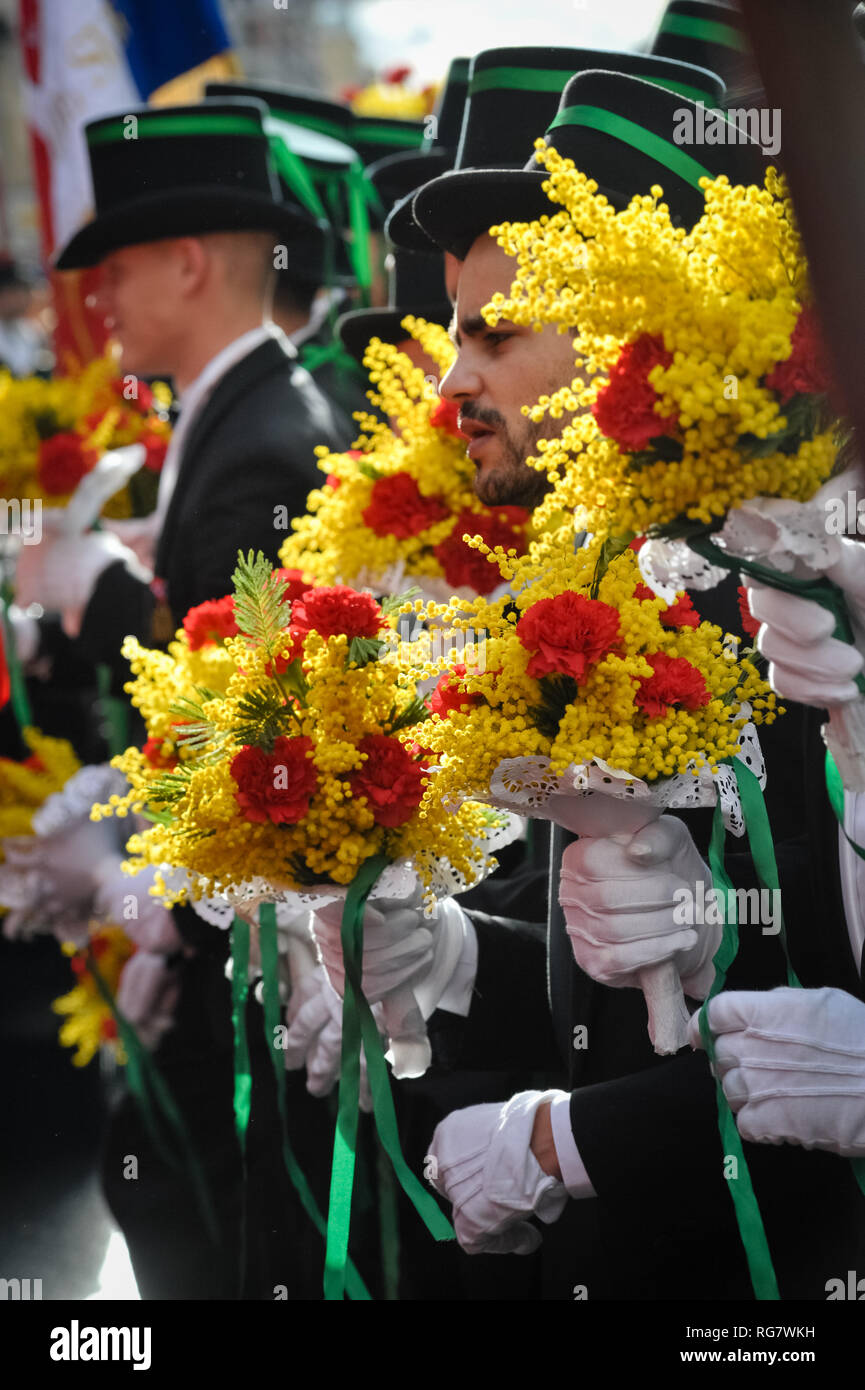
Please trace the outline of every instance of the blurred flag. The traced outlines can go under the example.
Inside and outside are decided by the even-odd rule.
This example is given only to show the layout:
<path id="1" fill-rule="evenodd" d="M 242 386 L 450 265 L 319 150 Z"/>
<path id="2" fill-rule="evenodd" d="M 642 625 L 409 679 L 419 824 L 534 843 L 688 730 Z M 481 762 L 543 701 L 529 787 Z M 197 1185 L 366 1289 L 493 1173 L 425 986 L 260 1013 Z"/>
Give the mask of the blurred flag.
<path id="1" fill-rule="evenodd" d="M 88 122 L 106 114 L 136 107 L 151 98 L 161 103 L 174 83 L 187 83 L 188 94 L 167 96 L 168 100 L 193 101 L 201 94 L 195 74 L 203 67 L 208 76 L 230 74 L 236 68 L 217 0 L 73 0 L 19 0 L 26 110 L 30 128 L 34 181 L 40 209 L 42 252 L 46 262 L 92 214 L 92 189 L 82 128 Z M 51 276 L 57 320 L 55 349 L 61 370 L 91 359 L 103 351 L 106 335 L 102 321 L 87 304 L 98 275 L 94 270 Z"/>

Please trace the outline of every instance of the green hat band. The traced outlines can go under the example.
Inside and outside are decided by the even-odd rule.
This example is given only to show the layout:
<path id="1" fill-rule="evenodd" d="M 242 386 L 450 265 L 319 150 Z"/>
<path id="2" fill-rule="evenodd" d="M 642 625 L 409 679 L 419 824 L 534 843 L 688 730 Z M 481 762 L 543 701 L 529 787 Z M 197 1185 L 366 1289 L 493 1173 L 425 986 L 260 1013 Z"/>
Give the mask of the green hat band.
<path id="1" fill-rule="evenodd" d="M 712 173 L 692 157 L 662 137 L 615 113 L 595 106 L 577 105 L 565 109 L 555 118 L 548 130 L 564 126 L 581 126 L 597 130 L 611 136 L 640 150 L 689 184 L 698 187 L 700 178 L 713 177 Z"/>
<path id="2" fill-rule="evenodd" d="M 659 33 L 669 33 L 696 39 L 726 47 L 742 52 L 748 52 L 748 45 L 743 35 L 735 27 L 717 21 L 682 15 L 668 14 L 664 19 L 660 27 Z"/>
<path id="3" fill-rule="evenodd" d="M 238 135 L 264 138 L 261 123 L 253 116 L 212 113 L 171 115 L 146 112 L 134 113 L 88 131 L 87 138 L 89 146 L 146 138 L 160 138 L 178 136 Z M 137 123 L 134 137 L 130 136 L 128 122 L 133 117 Z"/>

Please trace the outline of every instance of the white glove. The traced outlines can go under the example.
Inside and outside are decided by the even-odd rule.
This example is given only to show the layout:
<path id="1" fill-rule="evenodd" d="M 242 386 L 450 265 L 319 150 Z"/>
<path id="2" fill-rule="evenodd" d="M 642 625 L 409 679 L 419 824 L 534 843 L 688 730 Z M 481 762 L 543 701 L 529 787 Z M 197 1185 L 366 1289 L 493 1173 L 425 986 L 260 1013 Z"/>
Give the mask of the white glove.
<path id="1" fill-rule="evenodd" d="M 769 662 L 768 680 L 780 697 L 820 708 L 827 708 L 852 701 L 860 695 L 855 679 L 865 664 L 862 654 L 857 647 L 834 637 L 835 619 L 829 611 L 814 601 L 803 599 L 780 590 L 751 581 L 746 593 L 752 615 L 761 625 L 757 638 L 758 649 Z M 860 557 L 865 565 L 865 549 Z"/>
<path id="2" fill-rule="evenodd" d="M 22 546 L 18 556 L 15 581 L 17 603 L 23 608 L 34 602 L 62 614 L 64 629 L 69 637 L 77 636 L 83 614 L 96 583 L 103 570 L 118 560 L 124 560 L 130 570 L 147 583 L 153 576 L 142 567 L 134 553 L 114 536 L 102 531 L 72 535 L 46 528 L 39 544 Z"/>
<path id="3" fill-rule="evenodd" d="M 382 1003 L 382 1017 L 391 1045 L 391 1058 L 397 1078 L 423 1075 L 431 1059 L 424 1020 L 432 1014 L 452 977 L 466 944 L 466 917 L 451 898 L 439 903 L 431 919 L 422 915 L 422 891 L 417 884 L 407 899 L 378 898 L 366 907 L 364 919 L 362 987 L 369 1004 Z M 315 909 L 312 926 L 319 958 L 335 991 L 342 997 L 346 986 L 341 943 L 342 900 Z"/>
<path id="4" fill-rule="evenodd" d="M 126 856 L 116 852 L 104 857 L 97 866 L 93 908 L 94 915 L 106 922 L 111 922 L 121 927 L 138 946 L 147 952 L 170 954 L 182 948 L 183 943 L 175 925 L 173 915 L 149 891 L 157 871 L 155 866 L 147 866 L 134 876 L 123 873 L 120 866 Z M 96 825 L 112 824 L 107 820 Z"/>
<path id="5" fill-rule="evenodd" d="M 468 1253 L 531 1253 L 541 1244 L 541 1234 L 525 1219 L 534 1214 L 548 1225 L 559 1218 L 569 1197 L 563 1183 L 542 1170 L 530 1147 L 537 1107 L 557 1097 L 558 1091 L 525 1091 L 503 1104 L 481 1104 L 451 1113 L 435 1129 L 426 1163 L 434 1188 L 452 1203 L 454 1228 L 460 1245 Z"/>
<path id="6" fill-rule="evenodd" d="M 40 644 L 39 622 L 16 604 L 10 604 L 8 612 L 8 616 L 17 655 L 22 665 L 26 666 L 35 656 Z M 5 645 L 5 631 L 0 624 L 0 641 Z"/>
<path id="7" fill-rule="evenodd" d="M 175 1008 L 181 992 L 176 969 L 168 965 L 162 955 L 140 950 L 129 959 L 122 972 L 117 993 L 117 1006 L 119 1011 L 135 1028 L 142 1043 L 152 1049 L 172 1024 Z"/>
<path id="8" fill-rule="evenodd" d="M 828 1150 L 847 1157 L 865 1155 L 865 1004 L 837 988 L 804 990 L 784 987 L 765 992 L 733 991 L 717 995 L 708 1005 L 708 1018 L 715 1037 L 716 1070 L 743 1138 L 752 1142 L 787 1143 Z M 692 1047 L 702 1047 L 697 1014 L 693 1015 L 689 1031 Z"/>
<path id="9" fill-rule="evenodd" d="M 286 1040 L 285 1065 L 289 1071 L 306 1067 L 308 1091 L 314 1096 L 323 1096 L 330 1093 L 340 1076 L 342 1035 L 342 1003 L 332 988 L 322 967 L 318 966 L 310 973 L 304 974 L 292 993 L 288 1008 L 289 1027 Z M 364 1053 L 361 1049 L 360 1070 L 360 1106 L 367 1114 L 373 1108 Z"/>
<path id="10" fill-rule="evenodd" d="M 595 981 L 614 987 L 639 986 L 642 970 L 673 961 L 684 989 L 692 998 L 704 998 L 714 978 L 712 959 L 720 942 L 722 927 L 715 925 L 682 925 L 673 916 L 683 902 L 681 893 L 686 891 L 694 902 L 698 880 L 711 885 L 711 877 L 683 821 L 671 816 L 662 816 L 623 842 L 619 837 L 581 838 L 567 847 L 563 854 L 559 896 L 576 961 Z"/>

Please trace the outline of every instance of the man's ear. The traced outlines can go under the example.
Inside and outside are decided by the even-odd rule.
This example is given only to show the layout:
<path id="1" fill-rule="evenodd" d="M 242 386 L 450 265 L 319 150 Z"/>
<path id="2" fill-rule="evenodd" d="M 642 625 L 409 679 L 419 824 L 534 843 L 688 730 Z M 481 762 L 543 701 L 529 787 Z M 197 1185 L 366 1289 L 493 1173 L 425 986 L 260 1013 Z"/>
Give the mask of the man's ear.
<path id="1" fill-rule="evenodd" d="M 174 238 L 174 253 L 177 258 L 176 266 L 178 287 L 181 294 L 187 296 L 195 295 L 206 282 L 211 273 L 211 253 L 204 240 L 194 237 Z"/>

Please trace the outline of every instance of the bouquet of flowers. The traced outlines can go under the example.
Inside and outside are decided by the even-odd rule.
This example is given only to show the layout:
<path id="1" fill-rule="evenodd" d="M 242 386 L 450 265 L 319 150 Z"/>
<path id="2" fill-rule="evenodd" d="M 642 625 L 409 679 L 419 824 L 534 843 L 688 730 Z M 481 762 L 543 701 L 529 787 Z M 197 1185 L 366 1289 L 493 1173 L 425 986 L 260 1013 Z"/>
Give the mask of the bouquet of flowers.
<path id="1" fill-rule="evenodd" d="M 106 504 L 106 515 L 127 516 L 153 509 L 155 489 L 170 434 L 168 418 L 169 392 L 161 385 L 152 389 L 135 378 L 119 378 L 108 356 L 93 361 L 77 374 L 46 380 L 39 377 L 16 379 L 0 371 L 0 479 L 4 496 L 42 501 L 47 507 L 66 508 L 87 477 L 99 470 L 99 505 Z M 142 446 L 133 453 L 123 452 L 131 444 Z"/>
<path id="2" fill-rule="evenodd" d="M 550 217 L 531 224 L 506 224 L 493 230 L 520 265 L 509 296 L 497 295 L 484 312 L 491 324 L 502 314 L 518 322 L 580 325 L 573 341 L 588 374 L 526 412 L 540 420 L 545 411 L 569 417 L 557 439 L 541 443 L 535 465 L 547 470 L 553 486 L 534 519 L 540 529 L 566 508 L 576 528 L 623 540 L 649 535 L 640 555 L 641 572 L 654 591 L 671 600 L 677 590 L 712 587 L 729 568 L 819 601 L 835 615 L 839 635 L 850 639 L 851 627 L 841 591 L 830 579 L 840 559 L 842 540 L 827 523 L 827 510 L 849 481 L 839 477 L 847 448 L 814 310 L 804 255 L 784 181 L 769 169 L 764 187 L 731 187 L 725 178 L 703 181 L 706 211 L 690 232 L 674 227 L 657 186 L 618 213 L 588 179 L 553 149 L 538 148 L 549 175 Z M 832 710 L 824 735 L 844 768 L 846 785 L 865 786 L 865 698 Z"/>
<path id="3" fill-rule="evenodd" d="M 431 717 L 417 729 L 417 739 L 438 756 L 423 797 L 426 806 L 455 805 L 472 796 L 499 807 L 552 820 L 581 835 L 631 835 L 671 807 L 721 804 L 726 826 L 739 835 L 745 829 L 731 760 L 742 756 L 757 774 L 762 765 L 752 723 L 775 719 L 775 698 L 748 658 L 738 656 L 737 638 L 726 639 L 718 627 L 702 621 L 685 593 L 668 604 L 642 582 L 636 555 L 629 547 L 614 556 L 599 538 L 580 550 L 562 550 L 557 559 L 497 557 L 515 598 L 455 603 L 435 616 L 461 630 L 468 626 L 485 634 L 482 660 L 449 665 L 430 698 Z M 642 973 L 641 982 L 649 1006 L 649 1030 L 657 1051 L 676 1051 L 682 1044 L 687 1015 L 676 970 L 663 966 Z M 419 670 L 428 677 L 436 668 L 432 662 Z"/>
<path id="4" fill-rule="evenodd" d="M 494 866 L 488 851 L 503 830 L 502 817 L 468 801 L 455 818 L 441 810 L 420 812 L 430 759 L 412 731 L 429 713 L 395 660 L 394 607 L 343 586 L 303 587 L 262 558 L 239 557 L 234 595 L 195 611 L 167 653 L 147 651 L 130 637 L 124 647 L 135 678 L 127 688 L 148 724 L 145 749 L 130 749 L 114 762 L 129 778 L 130 791 L 93 810 L 93 818 L 140 809 L 152 825 L 127 843 L 133 872 L 147 863 L 185 871 L 180 887 L 159 881 L 167 900 L 221 897 L 233 910 L 300 894 L 319 906 L 342 899 L 364 865 L 374 861 L 390 866 L 375 889 L 386 897 L 409 871 L 422 883 L 430 913 L 437 899 L 477 881 Z M 417 1041 L 418 1011 L 403 999 L 388 1001 L 395 1058 L 400 1038 Z M 229 623 L 208 628 L 218 639 L 196 646 L 207 609 L 217 609 Z"/>
<path id="5" fill-rule="evenodd" d="M 59 1034 L 60 1044 L 77 1050 L 72 1059 L 74 1066 L 83 1067 L 90 1062 L 102 1045 L 107 1045 L 120 1065 L 126 1063 L 127 1057 L 119 1040 L 117 1027 L 113 1012 L 100 989 L 89 963 L 91 955 L 96 961 L 103 981 L 114 998 L 117 994 L 125 966 L 136 950 L 135 945 L 119 926 L 95 928 L 90 934 L 87 950 L 70 943 L 63 943 L 62 950 L 69 960 L 76 983 L 70 991 L 53 1002 L 52 1009 L 65 1019 Z"/>
<path id="6" fill-rule="evenodd" d="M 280 552 L 281 562 L 320 584 L 347 583 L 380 594 L 397 594 L 412 585 L 429 598 L 444 600 L 453 595 L 488 593 L 500 581 L 497 572 L 464 539 L 477 534 L 490 545 L 524 551 L 529 514 L 521 507 L 485 507 L 472 492 L 474 469 L 456 426 L 456 410 L 438 396 L 422 371 L 392 345 L 372 339 L 364 359 L 375 389 L 369 396 L 391 423 L 365 416 L 358 448 L 337 456 L 319 449 L 319 466 L 328 478 L 323 486 L 309 494 L 307 514 L 293 522 L 294 534 L 286 539 Z M 443 327 L 408 316 L 404 327 L 445 373 L 453 360 L 454 349 Z"/>

